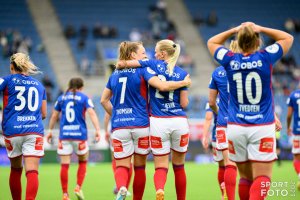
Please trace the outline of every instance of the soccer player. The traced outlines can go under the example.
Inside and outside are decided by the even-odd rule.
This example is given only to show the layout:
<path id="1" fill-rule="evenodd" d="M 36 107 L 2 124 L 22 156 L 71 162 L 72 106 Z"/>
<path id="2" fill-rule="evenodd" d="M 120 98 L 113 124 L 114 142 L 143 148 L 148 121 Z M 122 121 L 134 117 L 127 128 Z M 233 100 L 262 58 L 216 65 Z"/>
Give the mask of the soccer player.
<path id="1" fill-rule="evenodd" d="M 111 140 L 111 125 L 110 121 L 111 117 L 107 112 L 105 112 L 104 121 L 105 137 L 106 139 L 109 143 L 112 154 L 113 152 L 113 146 Z M 126 185 L 126 188 L 129 188 L 130 180 L 131 180 L 133 164 L 131 163 L 129 170 L 129 176 L 128 181 Z M 111 157 L 112 161 L 112 168 L 113 174 L 115 174 L 116 168 L 116 162 L 114 158 L 113 153 Z M 113 192 L 116 196 L 118 192 L 118 191 L 117 187 L 115 186 L 113 190 Z M 129 196 L 131 195 L 128 190 L 127 192 L 127 196 Z"/>
<path id="2" fill-rule="evenodd" d="M 169 155 L 172 150 L 172 161 L 175 178 L 175 182 L 177 197 L 178 200 L 184 200 L 186 197 L 186 176 L 184 167 L 185 159 L 185 154 L 187 150 L 189 141 L 189 127 L 186 114 L 184 109 L 188 104 L 188 93 L 186 87 L 180 88 L 176 90 L 168 92 L 159 92 L 155 87 L 150 87 L 150 136 L 151 150 L 154 156 L 155 169 L 154 180 L 156 191 L 156 200 L 164 200 L 164 188 L 166 181 L 169 163 Z M 155 51 L 156 60 L 149 60 L 147 59 L 135 61 L 137 60 L 126 61 L 122 60 L 117 63 L 117 67 L 127 67 L 142 66 L 142 68 L 146 68 L 149 66 L 162 80 L 173 81 L 178 81 L 182 80 L 187 76 L 187 72 L 175 65 L 180 53 L 180 45 L 170 40 L 161 40 L 156 44 Z"/>
<path id="3" fill-rule="evenodd" d="M 224 177 L 225 167 L 223 158 L 222 151 L 218 151 L 216 148 L 216 130 L 217 120 L 217 116 L 212 110 L 209 106 L 209 103 L 207 103 L 206 106 L 205 120 L 203 126 L 203 133 L 202 144 L 204 148 L 204 149 L 208 149 L 209 143 L 209 129 L 213 119 L 214 121 L 212 131 L 212 137 L 211 137 L 213 152 L 213 159 L 217 162 L 219 167 L 218 170 L 218 180 L 220 189 L 222 194 L 222 196 L 223 200 L 225 195 L 226 197 L 225 188 Z"/>
<path id="4" fill-rule="evenodd" d="M 42 123 L 42 119 L 45 119 L 47 110 L 46 105 L 46 92 L 44 86 L 38 81 L 30 76 L 40 73 L 37 68 L 26 54 L 20 53 L 16 53 L 11 56 L 10 61 L 10 75 L 0 78 L 0 91 L 3 91 L 3 115 L 2 126 L 4 138 L 8 156 L 10 158 L 11 168 L 9 182 L 12 198 L 14 200 L 21 200 L 22 193 L 21 178 L 23 167 L 23 158 L 25 168 L 27 181 L 26 194 L 26 200 L 34 200 L 37 194 L 39 185 L 38 176 L 38 168 L 40 159 L 44 154 L 43 142 L 44 128 Z"/>
<path id="5" fill-rule="evenodd" d="M 127 191 L 126 184 L 127 183 L 131 157 L 134 153 L 134 169 L 135 173 L 133 185 L 133 200 L 142 199 L 146 180 L 145 168 L 147 155 L 150 153 L 149 144 L 149 123 L 148 100 L 148 87 L 147 82 L 151 87 L 153 92 L 160 96 L 159 91 L 171 91 L 170 94 L 173 94 L 173 90 L 189 85 L 190 81 L 187 74 L 182 75 L 175 81 L 161 81 L 157 76 L 157 72 L 148 67 L 142 68 L 131 68 L 120 70 L 115 70 L 110 77 L 106 87 L 102 93 L 101 103 L 105 109 L 112 117 L 112 139 L 114 150 L 114 155 L 117 167 L 115 177 L 119 192 L 117 196 L 117 200 L 124 199 Z M 121 42 L 119 49 L 119 58 L 126 68 L 126 60 L 131 60 L 146 59 L 146 54 L 145 49 L 141 43 L 137 42 Z M 164 92 L 166 95 L 170 92 Z M 169 106 L 172 106 L 170 102 Z"/>
<path id="6" fill-rule="evenodd" d="M 228 84 L 226 72 L 223 66 L 219 66 L 213 71 L 210 83 L 209 84 L 209 105 L 212 110 L 217 114 L 216 137 L 216 151 L 221 151 L 222 155 L 224 159 L 225 170 L 224 175 L 224 181 L 226 193 L 223 192 L 223 198 L 227 198 L 230 200 L 235 200 L 235 191 L 237 171 L 235 163 L 229 160 L 228 144 L 227 137 L 227 131 L 228 109 L 228 103 L 229 97 L 228 88 Z M 238 52 L 238 48 L 237 41 L 231 41 L 229 49 L 234 52 Z M 219 102 L 217 107 L 217 97 L 219 97 Z"/>
<path id="7" fill-rule="evenodd" d="M 276 61 L 288 52 L 293 42 L 293 37 L 286 32 L 257 25 L 251 22 L 246 22 L 237 27 L 230 29 L 210 38 L 207 43 L 209 51 L 214 57 L 226 70 L 230 93 L 228 109 L 228 121 L 227 132 L 229 147 L 229 159 L 237 163 L 240 175 L 243 180 L 243 184 L 239 183 L 239 190 L 243 190 L 243 196 L 241 199 L 259 200 L 265 198 L 267 194 L 271 180 L 273 162 L 276 158 L 275 125 L 273 98 L 271 87 L 272 68 Z M 236 33 L 240 53 L 234 53 L 223 46 L 224 42 Z M 275 40 L 277 42 L 261 50 L 258 50 L 260 43 L 259 33 L 263 33 Z M 250 182 L 253 177 L 253 183 Z"/>
<path id="8" fill-rule="evenodd" d="M 69 200 L 68 187 L 68 171 L 71 160 L 71 156 L 74 148 L 78 158 L 77 184 L 74 191 L 75 194 L 79 200 L 83 200 L 84 196 L 81 188 L 86 174 L 87 163 L 89 154 L 89 147 L 87 141 L 87 128 L 85 120 L 85 113 L 88 112 L 95 129 L 95 141 L 99 143 L 100 137 L 100 128 L 96 112 L 94 110 L 94 106 L 92 100 L 86 95 L 82 91 L 84 84 L 83 80 L 80 78 L 72 78 L 69 82 L 67 91 L 57 98 L 49 123 L 49 132 L 46 137 L 48 142 L 51 143 L 52 135 L 52 131 L 59 118 L 61 112 L 60 123 L 60 130 L 58 147 L 57 152 L 60 157 L 61 165 L 60 177 L 63 194 L 63 200 Z"/>
<path id="9" fill-rule="evenodd" d="M 299 191 L 300 189 L 300 132 L 299 123 L 298 123 L 300 119 L 299 101 L 300 97 L 300 89 L 298 89 L 293 92 L 292 92 L 287 101 L 288 108 L 287 117 L 287 131 L 288 135 L 292 135 L 293 133 L 293 143 L 292 152 L 294 156 L 294 158 L 293 162 L 295 170 L 298 176 L 298 180 L 297 187 Z M 293 129 L 291 129 L 291 123 L 293 117 Z"/>

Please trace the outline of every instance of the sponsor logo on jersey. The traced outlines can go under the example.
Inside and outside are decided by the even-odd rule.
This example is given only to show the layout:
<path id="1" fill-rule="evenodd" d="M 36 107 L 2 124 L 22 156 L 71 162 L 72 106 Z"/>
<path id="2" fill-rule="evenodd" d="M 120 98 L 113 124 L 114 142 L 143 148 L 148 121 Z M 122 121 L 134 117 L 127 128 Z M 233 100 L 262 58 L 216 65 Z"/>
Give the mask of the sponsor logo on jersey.
<path id="1" fill-rule="evenodd" d="M 232 60 L 230 63 L 231 69 L 234 70 L 239 70 L 240 68 L 240 63 L 238 61 Z"/>
<path id="2" fill-rule="evenodd" d="M 274 138 L 262 138 L 260 142 L 260 144 L 259 151 L 262 152 L 267 153 L 271 153 L 273 152 L 274 142 Z"/>
<path id="3" fill-rule="evenodd" d="M 15 78 L 12 79 L 12 80 L 17 86 L 17 84 L 30 85 L 39 85 L 38 82 L 37 82 L 33 80 L 22 80 Z"/>
<path id="4" fill-rule="evenodd" d="M 223 48 L 219 50 L 216 57 L 218 60 L 223 60 L 224 57 L 228 51 L 227 49 Z"/>
<path id="5" fill-rule="evenodd" d="M 225 77 L 226 75 L 226 71 L 222 70 L 223 71 L 219 71 L 218 74 L 219 77 Z"/>
<path id="6" fill-rule="evenodd" d="M 157 66 L 158 71 L 163 72 L 165 71 L 165 68 L 159 64 Z"/>
<path id="7" fill-rule="evenodd" d="M 155 71 L 154 71 L 149 67 L 147 67 L 147 72 L 154 75 L 155 73 L 156 75 Z"/>
<path id="8" fill-rule="evenodd" d="M 277 53 L 279 51 L 279 47 L 278 44 L 274 44 L 272 45 L 267 47 L 266 50 L 267 52 L 272 53 Z"/>

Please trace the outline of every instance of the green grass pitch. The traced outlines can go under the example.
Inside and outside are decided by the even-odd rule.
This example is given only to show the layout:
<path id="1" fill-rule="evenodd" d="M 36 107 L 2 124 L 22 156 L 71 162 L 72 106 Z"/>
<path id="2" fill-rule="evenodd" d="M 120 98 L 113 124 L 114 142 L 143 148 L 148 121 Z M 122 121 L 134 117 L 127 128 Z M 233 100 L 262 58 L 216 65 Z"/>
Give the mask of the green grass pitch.
<path id="1" fill-rule="evenodd" d="M 185 166 L 186 170 L 188 184 L 187 189 L 187 200 L 220 200 L 220 192 L 217 185 L 217 164 L 196 164 L 192 162 L 188 162 Z M 87 200 L 113 200 L 114 196 L 112 192 L 114 185 L 114 181 L 110 163 L 101 163 L 97 164 L 88 164 L 87 175 L 83 187 L 84 194 Z M 297 183 L 297 177 L 294 171 L 292 162 L 287 161 L 282 164 L 281 168 L 274 164 L 274 169 L 272 181 L 276 182 L 270 194 L 271 196 L 266 199 L 282 199 L 293 200 L 300 199 L 300 192 L 295 189 L 293 183 Z M 62 195 L 59 176 L 60 170 L 60 164 L 41 164 L 39 171 L 39 175 L 40 183 L 37 200 L 58 200 L 62 198 Z M 9 172 L 10 171 L 9 167 L 0 167 L 0 200 L 11 200 L 10 192 L 8 184 Z M 147 162 L 147 181 L 144 196 L 144 200 L 151 200 L 155 199 L 155 191 L 153 181 L 154 166 L 152 162 Z M 171 165 L 170 166 L 167 182 L 165 189 L 165 200 L 176 200 L 173 171 Z M 69 192 L 72 200 L 76 198 L 73 192 L 76 182 L 77 164 L 71 164 L 69 172 Z M 23 183 L 23 197 L 25 192 L 25 181 L 26 181 L 23 170 L 22 185 Z M 133 198 L 131 197 L 125 199 L 131 200 Z M 129 191 L 132 192 L 132 188 L 130 187 Z M 239 199 L 237 195 L 235 199 Z"/>

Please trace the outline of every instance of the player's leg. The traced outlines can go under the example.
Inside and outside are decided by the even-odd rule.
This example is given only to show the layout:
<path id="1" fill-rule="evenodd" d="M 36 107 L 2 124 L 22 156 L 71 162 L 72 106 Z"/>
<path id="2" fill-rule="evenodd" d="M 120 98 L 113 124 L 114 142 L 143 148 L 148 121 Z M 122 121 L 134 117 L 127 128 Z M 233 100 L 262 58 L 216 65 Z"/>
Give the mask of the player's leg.
<path id="1" fill-rule="evenodd" d="M 89 154 L 89 149 L 87 141 L 77 141 L 73 143 L 76 149 L 76 153 L 78 157 L 78 161 L 77 180 L 77 184 L 75 188 L 74 192 L 78 198 L 79 199 L 84 199 L 83 193 L 81 188 L 85 178 L 87 170 L 87 165 Z"/>
<path id="2" fill-rule="evenodd" d="M 164 198 L 164 189 L 167 177 L 169 162 L 169 157 L 171 145 L 170 140 L 170 136 L 171 132 L 169 127 L 172 127 L 172 123 L 170 119 L 169 119 L 150 117 L 150 142 L 151 150 L 153 154 L 154 158 L 155 170 L 154 179 L 154 183 L 156 191 L 156 200 L 163 200 Z"/>
<path id="3" fill-rule="evenodd" d="M 185 158 L 188 147 L 189 139 L 189 128 L 188 124 L 187 119 L 183 118 L 173 118 L 172 120 L 174 125 L 173 126 L 173 131 L 171 135 L 171 140 L 172 158 L 172 162 L 175 180 L 175 185 L 177 197 L 177 200 L 185 200 L 186 198 L 186 189 L 187 185 L 186 178 L 186 174 L 184 166 L 185 162 Z"/>
<path id="4" fill-rule="evenodd" d="M 112 137 L 112 141 L 114 149 L 114 157 L 116 161 L 116 166 L 115 179 L 118 190 L 119 191 L 117 195 L 116 199 L 119 200 L 125 199 L 128 190 L 127 185 L 129 177 L 129 171 L 131 163 L 131 158 L 134 152 L 134 145 L 131 136 L 131 129 L 119 129 L 114 131 L 113 132 Z"/>
<path id="5" fill-rule="evenodd" d="M 11 191 L 12 199 L 17 200 L 21 200 L 22 192 L 21 179 L 23 167 L 22 166 L 22 142 L 23 138 L 21 137 L 14 137 L 12 138 L 6 138 L 4 139 L 7 152 L 9 159 L 10 157 L 11 168 L 9 180 L 9 184 L 10 188 Z"/>
<path id="6" fill-rule="evenodd" d="M 222 151 L 222 153 L 224 161 L 225 166 L 224 179 L 225 186 L 227 198 L 230 200 L 234 200 L 235 198 L 236 179 L 237 175 L 237 169 L 236 164 L 229 159 L 228 143 L 227 134 L 227 128 L 225 127 L 217 127 L 216 132 L 216 147 L 218 151 Z"/>
<path id="7" fill-rule="evenodd" d="M 273 164 L 277 157 L 276 152 L 275 123 L 270 125 L 266 125 L 253 127 L 248 127 L 248 143 L 249 143 L 247 147 L 248 157 L 252 164 L 253 182 L 250 189 L 250 200 L 262 200 L 266 198 L 268 190 L 269 190 L 271 181 L 272 169 Z"/>
<path id="8" fill-rule="evenodd" d="M 144 191 L 146 182 L 146 173 L 145 168 L 146 166 L 147 156 L 150 152 L 149 137 L 149 128 L 139 128 L 133 130 L 132 135 L 134 142 L 134 170 L 133 193 L 133 200 L 142 200 L 143 198 Z"/>
<path id="9" fill-rule="evenodd" d="M 293 162 L 294 168 L 299 180 L 298 181 L 297 187 L 299 191 L 300 189 L 300 136 L 298 135 L 294 135 L 293 138 L 293 143 L 292 152 L 294 156 Z"/>
<path id="10" fill-rule="evenodd" d="M 12 199 L 17 200 L 21 200 L 22 192 L 21 179 L 23 167 L 22 166 L 22 155 L 21 155 L 14 158 L 10 158 L 11 168 L 9 180 L 9 184 L 11 192 L 12 198 Z"/>
<path id="11" fill-rule="evenodd" d="M 36 135 L 26 135 L 28 136 L 23 136 L 22 153 L 23 153 L 25 170 L 26 172 L 27 181 L 26 190 L 26 199 L 35 199 L 37 194 L 39 185 L 38 174 L 38 169 L 40 158 L 44 156 L 43 139 L 43 137 Z"/>
<path id="12" fill-rule="evenodd" d="M 222 194 L 222 197 L 224 197 L 225 189 L 224 177 L 225 169 L 224 159 L 223 158 L 222 151 L 218 151 L 216 148 L 216 142 L 214 141 L 212 141 L 212 144 L 213 158 L 215 162 L 218 162 L 218 174 L 217 176 L 220 190 Z"/>
<path id="13" fill-rule="evenodd" d="M 36 157 L 24 156 L 24 164 L 26 172 L 27 181 L 26 192 L 26 199 L 36 199 L 36 197 L 38 190 L 39 183 L 38 176 L 38 169 L 40 157 Z"/>
<path id="14" fill-rule="evenodd" d="M 63 200 L 67 200 L 69 199 L 68 188 L 68 173 L 71 160 L 71 155 L 73 151 L 73 148 L 70 141 L 62 141 L 60 140 L 58 144 L 58 147 L 57 152 L 60 157 L 61 168 L 60 169 L 60 178 L 61 186 L 63 194 Z"/>
<path id="15" fill-rule="evenodd" d="M 253 181 L 252 171 L 252 167 L 251 162 L 246 162 L 242 163 L 237 163 L 237 165 L 239 172 L 240 177 L 238 191 L 240 200 L 248 200 L 250 196 L 249 192 Z"/>

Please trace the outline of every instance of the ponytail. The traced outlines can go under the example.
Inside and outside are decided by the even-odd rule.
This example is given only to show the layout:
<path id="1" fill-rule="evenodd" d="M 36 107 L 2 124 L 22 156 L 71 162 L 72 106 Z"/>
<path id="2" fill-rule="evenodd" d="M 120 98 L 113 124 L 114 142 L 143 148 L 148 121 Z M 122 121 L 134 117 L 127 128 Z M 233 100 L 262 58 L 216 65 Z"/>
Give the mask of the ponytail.
<path id="1" fill-rule="evenodd" d="M 162 40 L 158 42 L 157 45 L 160 51 L 164 51 L 168 54 L 169 58 L 166 60 L 168 64 L 167 67 L 169 71 L 169 75 L 171 76 L 173 74 L 174 68 L 176 64 L 180 54 L 180 49 L 181 51 L 180 45 L 177 43 L 172 42 L 174 41 L 168 40 Z"/>
<path id="2" fill-rule="evenodd" d="M 27 55 L 23 53 L 14 53 L 10 58 L 10 62 L 13 66 L 15 71 L 22 73 L 28 74 L 29 75 L 33 75 L 41 73 L 41 71 L 39 71 L 38 67 L 35 66 L 30 59 L 31 58 Z"/>

